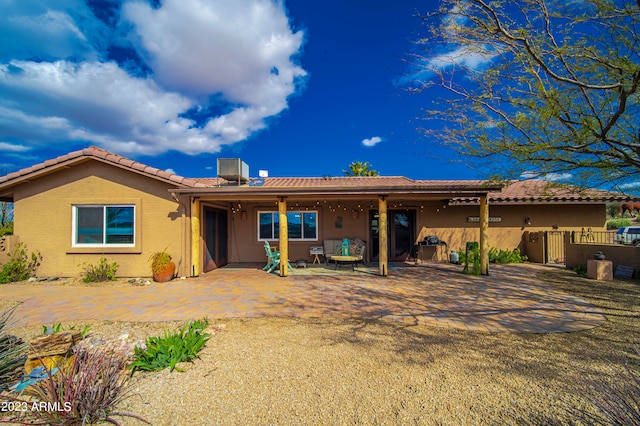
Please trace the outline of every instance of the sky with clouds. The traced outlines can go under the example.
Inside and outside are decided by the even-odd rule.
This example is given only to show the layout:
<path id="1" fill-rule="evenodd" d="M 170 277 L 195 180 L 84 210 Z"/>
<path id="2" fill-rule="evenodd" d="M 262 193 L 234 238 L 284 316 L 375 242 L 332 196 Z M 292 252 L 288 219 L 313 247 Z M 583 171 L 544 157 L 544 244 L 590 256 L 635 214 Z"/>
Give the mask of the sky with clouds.
<path id="1" fill-rule="evenodd" d="M 279 1 L 263 0 L 55 0 L 0 0 L 0 125 L 0 173 L 10 172 L 92 144 L 119 154 L 188 177 L 215 176 L 216 157 L 240 157 L 249 165 L 252 177 L 261 169 L 273 176 L 338 176 L 352 161 L 367 161 L 382 174 L 431 179 L 475 178 L 478 174 L 441 146 L 424 139 L 416 129 L 425 124 L 418 118 L 435 93 L 410 95 L 400 83 L 409 71 L 403 59 L 413 49 L 423 29 L 416 13 L 427 13 L 430 2 L 411 0 L 396 2 L 359 0 L 311 2 L 304 0 Z M 488 58 L 473 57 L 462 52 L 453 52 L 455 59 L 479 65 Z M 446 60 L 442 57 L 433 57 L 432 63 Z"/>

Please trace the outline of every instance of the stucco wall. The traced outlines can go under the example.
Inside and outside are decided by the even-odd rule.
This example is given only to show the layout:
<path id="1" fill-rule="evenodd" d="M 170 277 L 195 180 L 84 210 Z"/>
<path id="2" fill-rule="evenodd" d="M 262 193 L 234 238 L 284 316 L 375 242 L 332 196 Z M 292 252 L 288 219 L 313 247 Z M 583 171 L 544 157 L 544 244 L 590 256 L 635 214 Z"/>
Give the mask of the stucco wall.
<path id="1" fill-rule="evenodd" d="M 606 213 L 604 204 L 599 205 L 541 205 L 490 206 L 490 217 L 499 217 L 501 222 L 491 222 L 489 226 L 489 246 L 501 249 L 510 249 L 519 248 L 526 255 L 526 249 L 523 236 L 526 231 L 577 230 L 590 227 L 594 230 L 604 230 L 606 225 Z M 350 201 L 348 209 L 337 208 L 337 203 L 322 203 L 309 209 L 318 211 L 319 229 L 319 241 L 289 242 L 289 258 L 293 260 L 301 258 L 310 259 L 309 247 L 322 244 L 324 239 L 360 238 L 370 242 L 369 217 L 371 206 L 377 207 L 377 200 Z M 445 206 L 441 204 L 413 202 L 412 206 L 408 207 L 416 212 L 416 242 L 428 235 L 435 235 L 447 242 L 450 249 L 457 250 L 464 247 L 467 241 L 479 241 L 479 222 L 468 222 L 468 217 L 479 217 L 479 206 Z M 261 262 L 265 260 L 263 243 L 257 240 L 258 230 L 257 211 L 278 211 L 274 202 L 254 203 L 243 203 L 243 209 L 247 211 L 247 219 L 242 221 L 240 213 L 230 214 L 230 262 Z M 355 218 L 352 211 L 359 203 L 362 207 Z M 529 217 L 532 225 L 525 225 L 525 217 Z M 290 201 L 288 206 L 296 209 L 294 201 Z M 330 210 L 327 204 L 333 204 Z M 274 246 L 277 242 L 270 241 Z"/>
<path id="2" fill-rule="evenodd" d="M 605 205 L 538 205 L 490 206 L 489 216 L 493 218 L 500 218 L 500 222 L 489 222 L 489 246 L 501 249 L 511 249 L 519 248 L 525 255 L 527 250 L 524 239 L 525 232 L 559 230 L 579 230 L 584 227 L 597 231 L 606 229 L 606 216 Z M 464 247 L 467 241 L 479 241 L 479 223 L 468 223 L 468 217 L 479 217 L 479 211 L 477 206 L 450 206 L 446 208 L 438 206 L 424 210 L 418 217 L 419 239 L 427 235 L 435 235 L 448 243 L 450 249 L 456 250 Z M 525 217 L 530 219 L 531 225 L 525 225 Z"/>
<path id="3" fill-rule="evenodd" d="M 40 250 L 44 260 L 38 271 L 39 276 L 79 276 L 84 262 L 96 264 L 103 255 L 110 262 L 118 262 L 117 276 L 126 277 L 151 276 L 148 259 L 151 253 L 167 248 L 176 263 L 181 264 L 180 248 L 182 212 L 180 207 L 167 192 L 169 186 L 158 181 L 94 161 L 89 161 L 21 185 L 15 191 L 15 233 L 30 251 Z M 136 243 L 134 248 L 72 248 L 72 205 L 77 204 L 113 204 L 118 203 L 136 205 Z"/>
<path id="4" fill-rule="evenodd" d="M 640 247 L 616 244 L 588 244 L 572 243 L 570 235 L 568 233 L 565 240 L 566 248 L 566 265 L 567 269 L 573 269 L 578 265 L 587 266 L 587 260 L 593 259 L 596 252 L 600 251 L 605 255 L 607 260 L 612 260 L 614 271 L 620 265 L 629 266 L 634 267 L 635 271 L 634 277 L 638 278 L 638 271 L 640 271 Z"/>

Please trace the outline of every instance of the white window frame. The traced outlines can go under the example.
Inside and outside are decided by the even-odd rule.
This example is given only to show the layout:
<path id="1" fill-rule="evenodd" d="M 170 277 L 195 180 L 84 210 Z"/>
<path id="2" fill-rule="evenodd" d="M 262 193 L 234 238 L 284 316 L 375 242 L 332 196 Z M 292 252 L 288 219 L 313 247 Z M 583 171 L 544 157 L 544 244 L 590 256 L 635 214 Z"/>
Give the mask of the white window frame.
<path id="1" fill-rule="evenodd" d="M 72 247 L 106 247 L 110 248 L 123 247 L 135 247 L 136 243 L 137 224 L 136 207 L 134 204 L 74 204 L 72 207 Z M 133 239 L 132 243 L 106 243 L 107 234 L 106 230 L 107 216 L 107 208 L 118 208 L 120 207 L 133 208 L 133 226 L 132 233 Z M 77 243 L 78 235 L 77 216 L 78 208 L 103 208 L 103 219 L 102 223 L 103 239 L 102 243 Z"/>
<path id="2" fill-rule="evenodd" d="M 275 230 L 273 217 L 275 217 L 280 213 L 277 211 L 265 210 L 263 211 L 258 211 L 257 218 L 257 233 L 258 241 L 279 241 L 279 238 L 274 238 Z M 312 238 L 289 238 L 289 241 L 318 241 L 319 229 L 318 210 L 288 210 L 287 214 L 292 214 L 298 213 L 302 215 L 306 214 L 315 213 L 315 231 L 316 235 Z M 260 233 L 260 218 L 262 214 L 272 214 L 272 232 L 270 238 L 261 238 Z M 302 216 L 301 224 L 302 228 L 302 232 L 304 235 L 304 216 Z"/>

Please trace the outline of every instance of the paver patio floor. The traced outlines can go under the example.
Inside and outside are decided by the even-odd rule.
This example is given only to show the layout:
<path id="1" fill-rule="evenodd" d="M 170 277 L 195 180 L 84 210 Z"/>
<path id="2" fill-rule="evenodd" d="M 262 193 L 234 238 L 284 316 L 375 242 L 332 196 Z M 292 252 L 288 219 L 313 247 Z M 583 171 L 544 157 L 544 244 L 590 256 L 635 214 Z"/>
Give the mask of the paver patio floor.
<path id="1" fill-rule="evenodd" d="M 2 285 L 0 299 L 23 302 L 14 313 L 15 326 L 50 324 L 74 320 L 157 321 L 185 320 L 204 317 L 212 319 L 238 317 L 333 317 L 388 321 L 489 332 L 543 333 L 580 331 L 599 326 L 607 319 L 600 310 L 581 299 L 557 290 L 537 279 L 534 275 L 539 265 L 520 265 L 492 266 L 491 275 L 475 277 L 461 274 L 461 266 L 435 262 L 427 266 L 392 268 L 387 278 L 375 275 L 370 267 L 359 268 L 355 271 L 295 270 L 286 278 L 268 274 L 257 267 L 224 267 L 198 277 L 144 286 L 92 288 L 86 287 Z"/>

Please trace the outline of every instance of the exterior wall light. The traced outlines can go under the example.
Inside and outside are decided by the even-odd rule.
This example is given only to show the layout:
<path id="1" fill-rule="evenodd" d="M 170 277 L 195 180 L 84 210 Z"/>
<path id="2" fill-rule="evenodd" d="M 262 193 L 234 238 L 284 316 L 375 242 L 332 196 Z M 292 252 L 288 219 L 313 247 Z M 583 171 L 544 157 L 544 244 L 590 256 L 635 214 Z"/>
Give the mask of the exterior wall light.
<path id="1" fill-rule="evenodd" d="M 524 218 L 525 225 L 531 226 L 529 225 L 531 225 L 531 221 L 529 217 L 528 216 Z"/>

